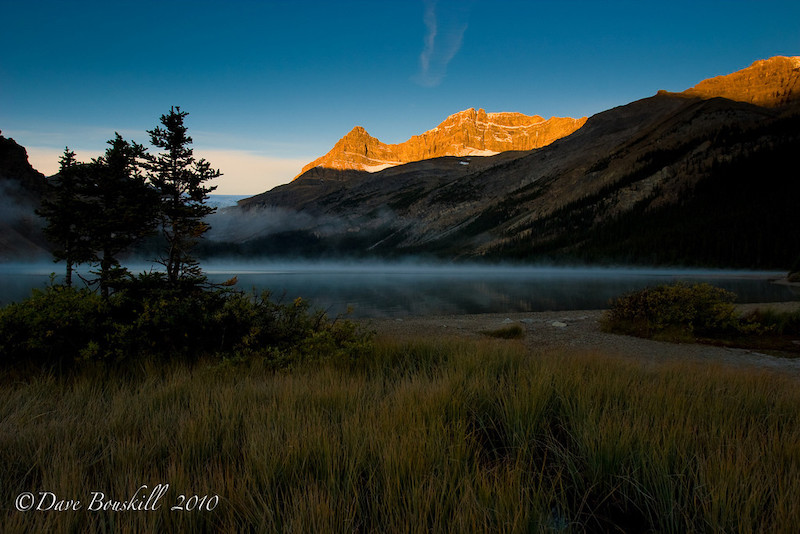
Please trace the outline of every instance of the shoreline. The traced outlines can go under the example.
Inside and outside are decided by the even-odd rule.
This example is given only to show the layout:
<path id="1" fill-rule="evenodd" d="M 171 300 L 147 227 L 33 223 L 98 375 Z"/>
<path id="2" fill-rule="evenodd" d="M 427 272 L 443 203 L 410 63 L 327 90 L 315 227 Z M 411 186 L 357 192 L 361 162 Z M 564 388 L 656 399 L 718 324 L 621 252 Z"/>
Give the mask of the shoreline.
<path id="1" fill-rule="evenodd" d="M 751 367 L 755 369 L 776 371 L 800 379 L 800 358 L 788 358 L 769 355 L 747 349 L 719 347 L 710 345 L 671 343 L 603 332 L 600 328 L 600 320 L 605 310 L 574 310 L 568 311 L 525 312 L 505 314 L 499 313 L 418 316 L 399 318 L 365 318 L 352 320 L 375 331 L 379 337 L 388 337 L 401 340 L 449 338 L 458 338 L 475 340 L 490 339 L 480 332 L 518 324 L 524 329 L 525 335 L 521 341 L 533 354 L 543 350 L 564 352 L 566 358 L 571 353 L 600 353 L 653 365 L 661 362 L 692 361 L 705 363 Z M 736 305 L 740 313 L 747 313 L 757 308 L 784 311 L 800 310 L 800 301 Z"/>
<path id="2" fill-rule="evenodd" d="M 789 280 L 789 276 L 777 279 L 770 279 L 770 282 L 774 284 L 779 285 L 793 287 L 800 287 L 800 282 L 794 282 Z"/>

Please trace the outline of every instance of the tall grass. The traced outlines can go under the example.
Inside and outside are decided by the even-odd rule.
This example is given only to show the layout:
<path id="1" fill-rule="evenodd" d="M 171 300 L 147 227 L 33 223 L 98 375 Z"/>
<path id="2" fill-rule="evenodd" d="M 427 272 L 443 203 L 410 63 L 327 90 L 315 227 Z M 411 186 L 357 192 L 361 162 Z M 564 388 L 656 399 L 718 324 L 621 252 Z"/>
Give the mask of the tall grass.
<path id="1" fill-rule="evenodd" d="M 792 532 L 800 522 L 800 397 L 796 381 L 766 373 L 697 364 L 667 364 L 650 368 L 600 355 L 529 354 L 517 341 L 407 341 L 377 340 L 371 359 L 276 372 L 256 366 L 184 365 L 146 366 L 134 377 L 87 371 L 70 378 L 39 377 L 21 381 L 7 377 L 0 393 L 0 529 L 4 532 L 276 531 L 297 532 L 518 532 L 635 530 Z M 151 488 L 160 482 L 171 484 L 158 512 L 15 511 L 14 500 L 23 491 L 47 491 L 88 504 L 91 490 L 123 501 L 144 483 Z M 221 496 L 214 511 L 170 512 L 178 493 Z"/>

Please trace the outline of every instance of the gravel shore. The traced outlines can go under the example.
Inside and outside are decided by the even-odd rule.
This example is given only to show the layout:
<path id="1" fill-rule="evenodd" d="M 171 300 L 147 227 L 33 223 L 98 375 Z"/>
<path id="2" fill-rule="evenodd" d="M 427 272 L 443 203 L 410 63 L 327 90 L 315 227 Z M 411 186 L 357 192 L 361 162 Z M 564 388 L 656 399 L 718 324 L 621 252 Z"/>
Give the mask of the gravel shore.
<path id="1" fill-rule="evenodd" d="M 782 358 L 743 349 L 735 349 L 696 344 L 682 344 L 662 342 L 602 332 L 599 323 L 603 310 L 587 310 L 583 311 L 570 311 L 500 314 L 452 315 L 409 317 L 399 319 L 360 319 L 359 321 L 381 334 L 397 338 L 432 337 L 462 337 L 476 339 L 484 338 L 483 331 L 496 329 L 513 324 L 520 324 L 525 330 L 524 343 L 532 350 L 560 350 L 566 354 L 578 352 L 596 352 L 626 358 L 634 358 L 645 363 L 690 360 L 773 370 L 800 379 L 800 359 Z M 769 308 L 783 311 L 800 309 L 800 302 L 741 305 L 740 310 L 744 312 L 757 308 Z"/>

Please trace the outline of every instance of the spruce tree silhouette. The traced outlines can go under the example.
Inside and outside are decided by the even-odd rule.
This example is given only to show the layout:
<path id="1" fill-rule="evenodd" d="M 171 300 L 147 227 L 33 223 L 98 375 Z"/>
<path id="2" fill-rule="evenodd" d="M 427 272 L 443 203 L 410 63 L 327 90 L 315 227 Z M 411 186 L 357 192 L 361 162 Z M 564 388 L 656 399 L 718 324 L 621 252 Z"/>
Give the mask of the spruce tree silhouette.
<path id="1" fill-rule="evenodd" d="M 216 187 L 203 185 L 208 181 L 221 175 L 219 170 L 212 169 L 210 163 L 203 159 L 195 160 L 191 147 L 192 138 L 188 136 L 184 120 L 188 113 L 175 106 L 160 118 L 161 125 L 147 132 L 150 136 L 152 145 L 161 149 L 161 153 L 148 156 L 146 165 L 150 182 L 159 193 L 162 231 L 166 244 L 166 249 L 159 262 L 166 267 L 167 280 L 173 286 L 183 279 L 199 279 L 203 274 L 197 261 L 192 255 L 192 249 L 210 226 L 203 219 L 216 209 L 205 204 L 208 196 Z"/>

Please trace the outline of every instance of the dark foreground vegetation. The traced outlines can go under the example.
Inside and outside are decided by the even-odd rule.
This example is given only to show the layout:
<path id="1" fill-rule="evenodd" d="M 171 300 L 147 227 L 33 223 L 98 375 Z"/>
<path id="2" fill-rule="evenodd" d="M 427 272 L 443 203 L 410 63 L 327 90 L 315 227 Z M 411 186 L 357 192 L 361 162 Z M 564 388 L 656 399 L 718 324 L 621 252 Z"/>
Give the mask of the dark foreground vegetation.
<path id="1" fill-rule="evenodd" d="M 734 304 L 736 297 L 734 293 L 706 284 L 691 285 L 679 283 L 672 285 L 664 285 L 633 292 L 616 299 L 604 319 L 603 328 L 607 331 L 666 341 L 690 342 L 695 341 L 730 346 L 776 351 L 784 355 L 800 355 L 800 345 L 794 342 L 800 335 L 800 311 L 782 312 L 756 310 L 744 315 L 738 314 Z"/>
<path id="2" fill-rule="evenodd" d="M 197 277 L 171 284 L 163 272 L 118 279 L 109 295 L 55 284 L 0 311 L 0 500 L 7 511 L 0 520 L 1 531 L 366 532 L 510 532 L 703 531 L 792 532 L 800 520 L 800 399 L 796 379 L 760 371 L 696 363 L 644 365 L 597 354 L 532 353 L 516 340 L 522 332 L 511 327 L 486 332 L 484 341 L 377 339 L 348 320 L 332 320 L 300 299 L 285 304 L 225 287 L 203 285 Z M 643 335 L 727 335 L 797 330 L 797 316 L 735 316 L 731 294 L 707 285 L 653 288 L 618 299 L 610 315 L 632 333 Z"/>
<path id="3" fill-rule="evenodd" d="M 524 338 L 525 332 L 521 325 L 515 324 L 492 330 L 482 331 L 481 334 L 491 337 L 503 339 L 520 339 Z"/>
<path id="4" fill-rule="evenodd" d="M 266 367 L 255 361 L 233 365 L 215 360 L 142 364 L 134 374 L 90 366 L 68 376 L 42 374 L 22 380 L 4 376 L 0 396 L 0 471 L 3 532 L 421 532 L 700 532 L 795 532 L 800 519 L 800 393 L 795 380 L 762 372 L 697 363 L 644 365 L 600 355 L 531 354 L 519 342 L 495 340 L 398 342 L 379 338 L 359 358 L 299 364 L 289 372 Z M 104 502 L 129 500 L 143 484 L 149 492 L 159 484 L 170 484 L 155 510 L 89 511 L 94 492 L 102 492 Z M 51 492 L 58 500 L 81 500 L 82 510 L 15 511 L 22 492 Z"/>
<path id="5" fill-rule="evenodd" d="M 0 309 L 0 364 L 15 367 L 20 373 L 37 367 L 62 372 L 84 364 L 93 364 L 129 367 L 149 359 L 161 362 L 176 360 L 192 363 L 202 358 L 236 361 L 257 360 L 272 368 L 285 367 L 309 358 L 354 358 L 364 347 L 370 336 L 348 320 L 331 319 L 322 311 L 312 312 L 307 302 L 299 298 L 287 304 L 271 299 L 269 293 L 251 294 L 223 287 L 204 286 L 191 279 L 180 285 L 168 284 L 163 273 L 147 273 L 120 283 L 108 298 L 88 289 L 51 285 L 43 290 L 34 290 L 32 297 Z"/>

